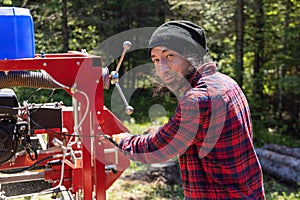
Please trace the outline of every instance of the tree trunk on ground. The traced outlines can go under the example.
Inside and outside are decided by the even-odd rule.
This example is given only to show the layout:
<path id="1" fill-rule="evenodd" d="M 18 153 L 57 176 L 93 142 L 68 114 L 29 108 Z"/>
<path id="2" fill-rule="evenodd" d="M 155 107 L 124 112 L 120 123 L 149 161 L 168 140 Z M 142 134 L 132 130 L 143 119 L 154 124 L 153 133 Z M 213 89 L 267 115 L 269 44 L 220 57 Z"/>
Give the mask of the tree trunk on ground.
<path id="1" fill-rule="evenodd" d="M 267 144 L 263 146 L 263 149 L 271 150 L 271 151 L 279 153 L 286 155 L 287 155 L 300 159 L 300 148 L 290 148 L 288 147 L 275 144 Z M 300 164 L 299 167 L 300 169 Z"/>
<path id="2" fill-rule="evenodd" d="M 292 168 L 300 173 L 300 159 L 299 159 L 289 156 L 274 152 L 267 150 L 261 149 L 257 149 L 257 152 L 260 157 L 263 157 L 267 159 L 272 162 Z"/>
<path id="3" fill-rule="evenodd" d="M 294 183 L 299 183 L 300 181 L 300 148 L 289 148 L 287 147 L 274 144 L 269 144 L 262 147 L 264 148 L 256 149 L 256 151 L 258 156 L 264 172 L 268 174 L 276 177 L 279 178 L 284 181 Z"/>
<path id="4" fill-rule="evenodd" d="M 279 163 L 274 163 L 274 162 L 267 159 L 268 158 L 260 157 L 260 162 L 262 166 L 264 173 L 266 173 L 270 175 L 278 178 L 286 182 L 296 183 L 300 182 L 300 175 L 299 177 L 300 172 L 293 169 L 287 166 L 285 166 Z"/>

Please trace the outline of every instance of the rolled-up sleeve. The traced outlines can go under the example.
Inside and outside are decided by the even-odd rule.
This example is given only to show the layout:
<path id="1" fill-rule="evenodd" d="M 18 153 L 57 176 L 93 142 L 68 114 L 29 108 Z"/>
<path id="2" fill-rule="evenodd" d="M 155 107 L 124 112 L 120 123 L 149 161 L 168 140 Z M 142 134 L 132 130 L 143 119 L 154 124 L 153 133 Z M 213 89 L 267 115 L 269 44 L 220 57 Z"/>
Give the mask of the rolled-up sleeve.
<path id="1" fill-rule="evenodd" d="M 199 128 L 199 124 L 201 124 L 201 116 L 199 104 L 195 99 L 188 96 L 185 96 L 180 99 L 174 116 L 164 125 L 155 133 L 150 134 L 146 135 L 134 136 L 129 137 L 122 140 L 119 146 L 130 159 L 148 163 L 155 163 L 164 161 L 172 158 L 179 154 L 183 154 L 193 141 L 196 135 Z"/>

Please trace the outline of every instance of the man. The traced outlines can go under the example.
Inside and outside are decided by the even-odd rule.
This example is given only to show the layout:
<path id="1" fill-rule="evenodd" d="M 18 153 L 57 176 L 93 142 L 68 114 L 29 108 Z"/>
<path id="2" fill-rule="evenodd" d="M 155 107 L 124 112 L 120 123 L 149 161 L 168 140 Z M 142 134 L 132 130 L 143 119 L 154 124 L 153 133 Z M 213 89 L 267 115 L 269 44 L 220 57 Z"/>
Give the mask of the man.
<path id="1" fill-rule="evenodd" d="M 112 136 L 123 152 L 132 159 L 150 163 L 160 162 L 171 158 L 179 154 L 180 167 L 185 199 L 189 200 L 212 199 L 265 199 L 262 176 L 262 171 L 252 143 L 252 126 L 249 107 L 246 98 L 237 83 L 227 76 L 216 71 L 216 64 L 212 62 L 203 64 L 203 58 L 208 50 L 204 30 L 200 27 L 188 21 L 171 21 L 160 26 L 153 34 L 149 43 L 149 53 L 157 74 L 166 86 L 172 91 L 181 94 L 175 113 L 166 124 L 156 131 L 145 135 L 131 135 L 127 133 L 116 134 Z"/>

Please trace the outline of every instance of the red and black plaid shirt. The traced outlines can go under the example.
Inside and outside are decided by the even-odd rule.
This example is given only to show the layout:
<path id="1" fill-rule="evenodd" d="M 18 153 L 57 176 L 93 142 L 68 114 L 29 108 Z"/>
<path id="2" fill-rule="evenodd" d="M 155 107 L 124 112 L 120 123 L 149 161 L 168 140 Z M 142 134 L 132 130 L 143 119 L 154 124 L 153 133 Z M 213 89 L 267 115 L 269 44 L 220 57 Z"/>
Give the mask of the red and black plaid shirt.
<path id="1" fill-rule="evenodd" d="M 265 199 L 262 176 L 262 170 L 253 146 L 252 139 L 252 125 L 248 103 L 243 93 L 237 83 L 227 76 L 215 71 L 217 66 L 213 63 L 208 63 L 201 66 L 190 81 L 192 88 L 187 91 L 178 101 L 178 105 L 174 116 L 155 133 L 146 135 L 128 137 L 120 142 L 120 148 L 132 159 L 149 163 L 157 163 L 174 157 L 179 154 L 180 167 L 185 199 L 189 200 L 222 199 L 226 199 L 230 200 L 235 199 Z"/>

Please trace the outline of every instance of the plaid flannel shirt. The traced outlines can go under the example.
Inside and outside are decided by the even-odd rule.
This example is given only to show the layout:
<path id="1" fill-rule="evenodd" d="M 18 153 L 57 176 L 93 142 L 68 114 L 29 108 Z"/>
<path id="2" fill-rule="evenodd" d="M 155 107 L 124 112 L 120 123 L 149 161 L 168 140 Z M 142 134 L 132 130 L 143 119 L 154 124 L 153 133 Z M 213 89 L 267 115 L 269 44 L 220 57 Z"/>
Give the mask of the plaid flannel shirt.
<path id="1" fill-rule="evenodd" d="M 121 141 L 119 146 L 131 159 L 149 163 L 155 163 L 167 160 L 179 154 L 180 167 L 185 199 L 189 200 L 222 199 L 226 199 L 230 200 L 235 199 L 265 199 L 261 167 L 252 142 L 252 125 L 248 103 L 243 93 L 237 83 L 227 76 L 216 71 L 216 67 L 215 63 L 206 63 L 199 68 L 190 81 L 192 88 L 187 91 L 178 101 L 178 105 L 175 113 L 173 117 L 155 133 L 144 135 L 134 135 Z"/>

